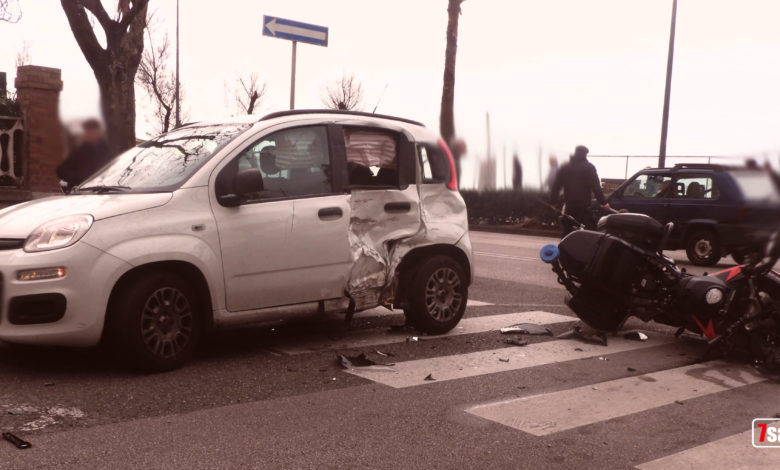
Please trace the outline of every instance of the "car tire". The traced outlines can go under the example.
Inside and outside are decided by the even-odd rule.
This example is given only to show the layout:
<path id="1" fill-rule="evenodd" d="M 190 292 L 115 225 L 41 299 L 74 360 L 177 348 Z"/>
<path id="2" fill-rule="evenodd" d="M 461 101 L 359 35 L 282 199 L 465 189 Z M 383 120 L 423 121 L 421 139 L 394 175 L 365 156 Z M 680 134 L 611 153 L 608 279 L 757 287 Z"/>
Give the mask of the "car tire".
<path id="1" fill-rule="evenodd" d="M 721 250 L 719 241 L 716 235 L 709 229 L 695 230 L 688 238 L 686 245 L 686 254 L 691 263 L 698 266 L 714 266 L 721 259 Z"/>
<path id="2" fill-rule="evenodd" d="M 180 367 L 191 357 L 202 334 L 202 313 L 196 290 L 180 276 L 169 272 L 147 272 L 128 281 L 113 299 L 109 319 L 109 337 L 110 345 L 122 361 L 134 368 L 148 372 L 160 372 L 169 371 Z"/>
<path id="3" fill-rule="evenodd" d="M 409 288 L 407 306 L 403 309 L 408 322 L 420 331 L 429 334 L 443 334 L 453 329 L 458 323 L 464 314 L 468 297 L 468 281 L 464 270 L 460 264 L 450 257 L 440 255 L 425 259 L 419 266 L 413 275 Z"/>

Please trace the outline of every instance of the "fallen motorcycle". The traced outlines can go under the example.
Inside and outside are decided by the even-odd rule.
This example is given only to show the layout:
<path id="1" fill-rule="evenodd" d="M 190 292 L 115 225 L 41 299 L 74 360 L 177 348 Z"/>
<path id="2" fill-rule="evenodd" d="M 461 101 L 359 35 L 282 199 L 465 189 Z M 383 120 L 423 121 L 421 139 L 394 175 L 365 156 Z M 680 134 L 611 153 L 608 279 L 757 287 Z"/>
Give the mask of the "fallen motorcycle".
<path id="1" fill-rule="evenodd" d="M 771 237 L 763 252 L 752 257 L 749 263 L 709 275 L 697 276 L 678 268 L 673 259 L 663 254 L 663 247 L 673 228 L 671 223 L 664 225 L 645 215 L 624 213 L 605 216 L 598 222 L 598 231 L 577 230 L 564 237 L 558 245 L 546 245 L 540 252 L 542 260 L 550 264 L 559 281 L 568 291 L 566 303 L 584 323 L 598 330 L 617 331 L 630 316 L 679 328 L 678 335 L 686 330 L 704 335 L 709 343 L 708 355 L 737 354 L 772 368 L 780 368 L 780 275 L 772 269 L 780 257 L 780 241 L 777 234 Z"/>

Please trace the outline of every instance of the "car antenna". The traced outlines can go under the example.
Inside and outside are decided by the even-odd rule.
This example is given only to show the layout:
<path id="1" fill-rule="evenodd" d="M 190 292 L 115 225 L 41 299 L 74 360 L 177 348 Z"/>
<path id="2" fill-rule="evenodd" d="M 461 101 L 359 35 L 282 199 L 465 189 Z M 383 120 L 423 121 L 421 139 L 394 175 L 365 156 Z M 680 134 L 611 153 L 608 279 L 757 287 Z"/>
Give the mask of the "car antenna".
<path id="1" fill-rule="evenodd" d="M 372 111 L 372 114 L 375 114 L 378 107 L 383 97 L 385 92 L 388 87 L 389 83 L 387 83 L 383 89 L 383 90 L 375 106 Z"/>

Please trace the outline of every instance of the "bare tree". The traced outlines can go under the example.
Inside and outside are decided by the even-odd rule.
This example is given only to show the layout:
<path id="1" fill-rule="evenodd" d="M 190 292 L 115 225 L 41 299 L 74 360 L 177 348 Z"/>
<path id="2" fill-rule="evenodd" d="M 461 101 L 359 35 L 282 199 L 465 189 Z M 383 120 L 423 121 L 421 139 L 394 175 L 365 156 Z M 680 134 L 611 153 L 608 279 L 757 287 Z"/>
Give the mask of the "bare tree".
<path id="1" fill-rule="evenodd" d="M 455 135 L 454 120 L 454 104 L 455 74 L 457 50 L 458 25 L 461 12 L 461 4 L 466 0 L 448 0 L 448 21 L 446 37 L 445 64 L 443 78 L 443 86 L 440 115 L 440 133 L 444 141 L 451 144 L 454 140 Z M 456 172 L 460 175 L 460 159 L 461 155 L 454 155 L 456 162 Z"/>
<path id="2" fill-rule="evenodd" d="M 240 112 L 249 115 L 253 114 L 263 99 L 267 90 L 267 83 L 258 84 L 258 75 L 253 73 L 246 79 L 240 76 L 237 81 L 237 85 L 235 91 L 235 99 Z"/>
<path id="3" fill-rule="evenodd" d="M 143 38 L 149 0 L 117 0 L 117 10 L 113 19 L 106 11 L 101 0 L 60 0 L 75 39 L 94 73 L 100 90 L 102 114 L 105 122 L 108 140 L 112 151 L 118 153 L 135 145 L 135 100 L 134 79 L 141 60 L 144 44 Z M 100 44 L 90 17 L 95 19 L 105 36 L 105 48 Z"/>
<path id="4" fill-rule="evenodd" d="M 356 110 L 360 108 L 362 102 L 363 94 L 362 85 L 360 81 L 355 78 L 354 74 L 350 75 L 343 75 L 341 79 L 330 86 L 326 87 L 325 95 L 322 99 L 323 104 L 328 108 L 332 109 L 351 110 Z"/>
<path id="5" fill-rule="evenodd" d="M 11 23 L 15 23 L 19 21 L 22 16 L 22 12 L 19 6 L 18 0 L 0 0 L 0 21 L 3 21 Z"/>
<path id="6" fill-rule="evenodd" d="M 17 52 L 15 64 L 17 68 L 25 65 L 29 65 L 31 62 L 31 58 L 29 49 L 30 49 L 28 41 L 24 41 L 22 49 Z"/>
<path id="7" fill-rule="evenodd" d="M 136 77 L 136 82 L 141 86 L 155 106 L 154 116 L 157 122 L 159 133 L 165 133 L 171 129 L 173 113 L 176 108 L 177 99 L 175 73 L 169 69 L 170 52 L 168 35 L 164 34 L 158 44 L 154 43 L 150 16 L 147 26 L 147 47 L 143 53 Z M 184 99 L 180 91 L 178 98 L 180 103 Z"/>

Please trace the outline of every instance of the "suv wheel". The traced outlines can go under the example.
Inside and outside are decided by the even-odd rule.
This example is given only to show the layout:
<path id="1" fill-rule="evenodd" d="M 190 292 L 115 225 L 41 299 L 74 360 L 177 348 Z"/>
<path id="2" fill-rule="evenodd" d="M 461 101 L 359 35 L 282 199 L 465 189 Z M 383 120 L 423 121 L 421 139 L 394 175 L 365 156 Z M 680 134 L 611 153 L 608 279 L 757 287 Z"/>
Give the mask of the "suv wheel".
<path id="1" fill-rule="evenodd" d="M 201 335 L 200 310 L 195 290 L 181 277 L 171 273 L 160 272 L 158 273 L 147 273 L 130 281 L 121 291 L 114 302 L 109 325 L 110 340 L 118 355 L 132 366 L 146 371 L 155 372 L 169 371 L 179 367 L 190 358 Z"/>
<path id="2" fill-rule="evenodd" d="M 467 280 L 463 268 L 452 258 L 445 256 L 434 256 L 425 260 L 419 267 L 413 275 L 411 284 L 409 288 L 407 307 L 403 310 L 410 324 L 422 332 L 430 334 L 442 334 L 448 332 L 456 326 L 465 312 L 468 294 Z"/>
<path id="3" fill-rule="evenodd" d="M 720 244 L 715 234 L 711 230 L 705 229 L 694 231 L 688 238 L 686 248 L 687 257 L 694 265 L 703 266 L 714 266 L 720 259 Z"/>

